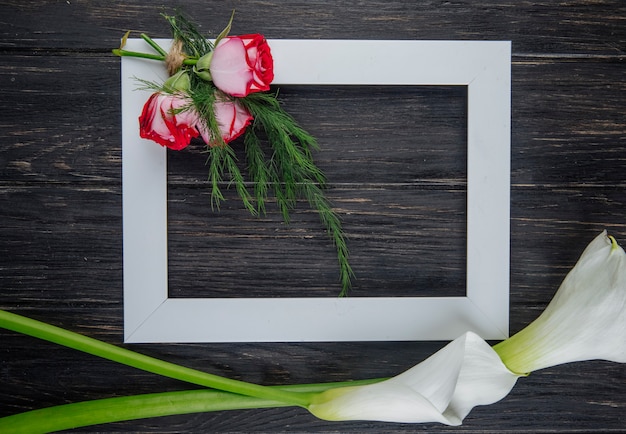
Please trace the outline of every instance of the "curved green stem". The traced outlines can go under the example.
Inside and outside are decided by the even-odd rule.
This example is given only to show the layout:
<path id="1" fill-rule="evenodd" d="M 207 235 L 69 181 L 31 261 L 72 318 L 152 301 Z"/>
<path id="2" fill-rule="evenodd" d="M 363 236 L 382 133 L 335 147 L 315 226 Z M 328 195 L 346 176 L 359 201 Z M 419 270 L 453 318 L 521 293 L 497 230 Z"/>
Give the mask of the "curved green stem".
<path id="1" fill-rule="evenodd" d="M 138 51 L 130 51 L 118 48 L 111 50 L 116 56 L 137 57 L 144 59 L 157 60 L 161 62 L 165 62 L 165 57 L 158 54 L 142 53 Z M 184 65 L 195 65 L 199 61 L 194 57 L 189 57 L 182 61 Z"/>
<path id="2" fill-rule="evenodd" d="M 11 433 L 45 433 L 71 429 L 93 425 L 155 417 L 237 409 L 280 407 L 289 406 L 285 403 L 212 390 L 200 390 L 176 392 L 160 393 L 111 398 L 63 405 L 30 411 L 6 417 L 0 419 L 0 432 Z"/>
<path id="3" fill-rule="evenodd" d="M 113 49 L 112 51 L 114 55 L 120 56 L 141 58 L 160 61 L 165 61 L 165 56 L 158 54 L 152 54 L 140 52 L 131 51 L 122 49 Z M 190 57 L 183 60 L 183 64 L 188 65 L 194 65 L 198 62 L 198 58 Z"/>
<path id="4" fill-rule="evenodd" d="M 195 390 L 146 394 L 102 399 L 62 405 L 35 410 L 0 418 L 0 432 L 23 433 L 43 433 L 108 423 L 174 415 L 232 410 L 274 408 L 293 406 L 288 403 L 212 390 Z M 371 384 L 384 379 L 283 386 L 272 386 L 272 388 L 301 393 L 318 393 L 333 388 Z"/>
<path id="5" fill-rule="evenodd" d="M 243 395 L 279 401 L 284 403 L 306 407 L 310 403 L 311 395 L 306 393 L 288 391 L 226 378 L 185 367 L 147 356 L 91 338 L 45 323 L 5 311 L 0 310 L 0 327 L 18 332 L 55 343 L 146 371 L 194 384 Z"/>
<path id="6" fill-rule="evenodd" d="M 141 38 L 147 43 L 156 51 L 163 56 L 167 56 L 167 52 L 161 47 L 145 33 L 141 33 L 143 34 L 140 34 Z"/>
<path id="7" fill-rule="evenodd" d="M 212 390 L 196 390 L 147 394 L 103 399 L 69 404 L 40 409 L 0 418 L 0 432 L 23 433 L 41 433 L 71 429 L 93 425 L 172 415 L 246 409 L 274 408 L 292 406 L 288 403 Z M 271 387 L 295 392 L 306 393 L 322 392 L 331 388 L 370 384 L 381 380 L 360 381 L 284 386 L 275 386 Z"/>
<path id="8" fill-rule="evenodd" d="M 130 51 L 122 49 L 113 49 L 112 52 L 116 55 L 121 57 L 123 56 L 130 57 L 134 57 L 154 60 L 161 61 L 165 61 L 165 56 L 161 55 Z"/>

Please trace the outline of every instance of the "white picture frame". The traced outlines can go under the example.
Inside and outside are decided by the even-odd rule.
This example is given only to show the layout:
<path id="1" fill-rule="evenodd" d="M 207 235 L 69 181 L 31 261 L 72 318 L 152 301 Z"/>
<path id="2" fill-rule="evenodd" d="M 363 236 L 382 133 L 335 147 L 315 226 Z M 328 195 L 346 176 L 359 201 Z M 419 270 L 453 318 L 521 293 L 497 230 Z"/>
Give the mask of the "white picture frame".
<path id="1" fill-rule="evenodd" d="M 467 127 L 467 246 L 466 297 L 228 298 L 168 298 L 167 201 L 166 149 L 139 136 L 137 119 L 151 91 L 139 90 L 136 78 L 160 82 L 167 78 L 163 65 L 159 62 L 127 57 L 122 58 L 122 134 L 124 286 L 124 339 L 126 343 L 356 341 L 451 340 L 470 330 L 487 339 L 499 340 L 508 337 L 509 309 L 510 121 L 510 41 L 389 41 L 367 40 L 269 40 L 275 64 L 275 85 L 467 85 L 468 112 Z M 147 52 L 150 48 L 140 39 L 128 39 L 126 50 Z M 171 41 L 158 40 L 166 48 Z"/>

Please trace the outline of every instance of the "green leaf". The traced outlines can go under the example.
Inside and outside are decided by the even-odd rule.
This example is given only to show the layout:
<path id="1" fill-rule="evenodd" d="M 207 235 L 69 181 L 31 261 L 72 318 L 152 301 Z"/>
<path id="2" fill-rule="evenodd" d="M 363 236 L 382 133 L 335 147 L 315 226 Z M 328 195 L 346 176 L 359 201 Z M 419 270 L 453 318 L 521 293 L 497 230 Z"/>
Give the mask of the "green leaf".
<path id="1" fill-rule="evenodd" d="M 214 45 L 215 46 L 217 46 L 219 42 L 229 34 L 231 29 L 235 13 L 235 10 L 233 9 L 231 16 L 227 25 L 218 36 L 215 40 Z"/>
<path id="2" fill-rule="evenodd" d="M 120 46 L 119 49 L 121 50 L 125 47 L 128 38 L 131 33 L 131 32 L 129 29 L 123 36 L 121 40 Z"/>

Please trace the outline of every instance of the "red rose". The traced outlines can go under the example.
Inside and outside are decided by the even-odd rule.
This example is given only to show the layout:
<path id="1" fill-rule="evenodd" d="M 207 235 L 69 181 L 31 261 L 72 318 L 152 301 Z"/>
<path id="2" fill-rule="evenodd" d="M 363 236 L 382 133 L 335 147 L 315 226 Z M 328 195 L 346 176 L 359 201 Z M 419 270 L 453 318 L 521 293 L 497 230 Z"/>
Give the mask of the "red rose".
<path id="1" fill-rule="evenodd" d="M 220 133 L 224 143 L 228 143 L 243 134 L 246 128 L 253 119 L 252 115 L 238 101 L 234 100 L 220 99 L 218 98 L 214 104 L 214 114 L 219 127 Z M 210 130 L 201 123 L 197 125 L 205 142 L 211 147 L 220 145 L 222 141 L 215 140 Z"/>
<path id="2" fill-rule="evenodd" d="M 211 77 L 216 87 L 227 94 L 237 97 L 244 97 L 251 93 L 269 90 L 269 86 L 274 78 L 273 67 L 273 60 L 269 46 L 263 36 L 259 34 L 225 37 L 218 43 L 213 52 L 209 67 Z"/>
<path id="3" fill-rule="evenodd" d="M 189 145 L 191 139 L 199 135 L 199 130 L 194 126 L 198 124 L 198 115 L 195 109 L 191 108 L 192 102 L 189 98 L 176 94 L 157 92 L 152 94 L 144 106 L 142 113 L 139 118 L 140 128 L 140 136 L 154 141 L 173 150 L 180 150 Z"/>

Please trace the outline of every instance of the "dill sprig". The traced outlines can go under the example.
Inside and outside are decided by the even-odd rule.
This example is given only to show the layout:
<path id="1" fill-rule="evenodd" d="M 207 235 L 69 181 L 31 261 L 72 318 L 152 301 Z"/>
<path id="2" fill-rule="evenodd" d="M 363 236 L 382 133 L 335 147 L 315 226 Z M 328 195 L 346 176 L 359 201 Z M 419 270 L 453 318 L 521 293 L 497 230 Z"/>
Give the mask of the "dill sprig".
<path id="1" fill-rule="evenodd" d="M 276 201 L 286 223 L 290 222 L 290 211 L 294 209 L 298 199 L 303 198 L 318 212 L 321 221 L 335 245 L 340 268 L 341 296 L 347 295 L 350 288 L 353 275 L 349 262 L 349 253 L 345 236 L 343 230 L 341 220 L 326 197 L 323 190 L 326 186 L 326 178 L 322 171 L 315 165 L 311 151 L 319 148 L 316 139 L 303 129 L 298 124 L 280 105 L 274 93 L 253 93 L 239 100 L 254 117 L 254 123 L 246 133 L 245 140 L 248 169 L 251 178 L 255 185 L 255 198 L 260 206 L 258 211 L 263 211 L 268 192 L 268 186 L 272 187 Z M 274 154 L 267 160 L 260 145 L 259 132 L 266 138 Z"/>
<path id="2" fill-rule="evenodd" d="M 236 154 L 232 147 L 223 142 L 214 111 L 214 104 L 216 100 L 216 88 L 212 83 L 198 78 L 192 75 L 192 82 L 190 94 L 195 108 L 199 113 L 206 127 L 212 132 L 212 136 L 217 145 L 211 146 L 207 144 L 205 153 L 208 153 L 207 164 L 209 168 L 208 180 L 211 186 L 211 201 L 212 209 L 219 209 L 220 202 L 225 200 L 219 185 L 226 181 L 234 185 L 244 205 L 253 215 L 257 214 L 255 206 L 252 202 L 252 198 L 246 187 L 244 178 L 238 166 Z"/>
<path id="3" fill-rule="evenodd" d="M 207 147 L 209 174 L 212 207 L 217 209 L 224 198 L 220 186 L 226 183 L 234 185 L 246 208 L 254 215 L 265 215 L 266 203 L 272 193 L 285 223 L 290 223 L 290 214 L 296 207 L 298 200 L 305 199 L 319 215 L 321 221 L 336 248 L 341 286 L 340 296 L 346 296 L 350 290 L 353 273 L 349 263 L 349 254 L 346 237 L 343 231 L 341 220 L 324 194 L 326 183 L 325 174 L 314 164 L 312 151 L 319 148 L 316 139 L 303 129 L 280 105 L 274 93 L 254 93 L 238 100 L 252 115 L 254 120 L 244 135 L 247 177 L 253 188 L 252 195 L 238 167 L 235 152 L 229 145 Z M 197 108 L 208 121 L 208 126 L 219 137 L 212 110 L 212 104 L 215 98 L 213 90 L 203 84 L 196 88 L 192 97 Z M 264 150 L 263 143 L 268 143 L 271 155 Z"/>
<path id="4" fill-rule="evenodd" d="M 181 40 L 183 43 L 184 50 L 189 57 L 199 58 L 213 50 L 213 46 L 212 42 L 202 35 L 195 25 L 182 14 L 180 13 L 174 16 L 163 14 L 163 17 L 169 22 L 172 32 L 173 38 L 176 40 Z"/>
<path id="5" fill-rule="evenodd" d="M 267 92 L 257 92 L 241 98 L 234 98 L 220 92 L 212 82 L 201 78 L 196 74 L 190 74 L 190 88 L 188 92 L 192 99 L 194 107 L 202 118 L 214 141 L 206 146 L 209 185 L 211 189 L 211 207 L 219 210 L 220 203 L 225 200 L 221 187 L 225 184 L 234 186 L 246 209 L 253 215 L 265 215 L 268 198 L 272 193 L 285 223 L 290 223 L 290 212 L 294 210 L 299 200 L 305 199 L 318 213 L 321 221 L 336 248 L 341 286 L 340 296 L 348 295 L 353 275 L 349 262 L 349 254 L 346 239 L 342 227 L 341 220 L 324 194 L 326 177 L 313 161 L 313 151 L 319 149 L 316 139 L 303 129 L 281 106 L 276 94 Z M 214 105 L 217 99 L 235 99 L 247 109 L 254 119 L 244 134 L 244 141 L 247 177 L 241 174 L 234 148 L 223 141 L 214 111 Z M 174 38 L 181 41 L 187 59 L 198 59 L 213 50 L 213 44 L 200 33 L 192 22 L 181 15 L 171 16 L 164 15 L 170 24 Z M 231 21 L 218 38 L 226 37 L 232 22 L 232 15 Z M 191 62 L 181 68 L 192 69 Z M 266 142 L 271 152 L 263 150 Z"/>

